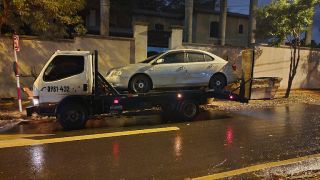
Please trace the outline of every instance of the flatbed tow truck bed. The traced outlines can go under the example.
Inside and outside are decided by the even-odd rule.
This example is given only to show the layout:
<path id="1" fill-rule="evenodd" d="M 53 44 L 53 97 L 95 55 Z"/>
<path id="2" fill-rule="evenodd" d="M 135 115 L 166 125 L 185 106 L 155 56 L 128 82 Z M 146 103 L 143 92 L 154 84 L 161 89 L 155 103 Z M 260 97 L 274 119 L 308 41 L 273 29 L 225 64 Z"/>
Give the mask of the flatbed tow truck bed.
<path id="1" fill-rule="evenodd" d="M 26 109 L 29 116 L 34 112 L 51 116 L 56 116 L 59 122 L 65 130 L 79 129 L 84 128 L 86 122 L 90 116 L 102 114 L 113 113 L 121 114 L 123 111 L 140 110 L 149 109 L 155 107 L 160 107 L 163 115 L 170 116 L 179 117 L 180 119 L 191 120 L 198 114 L 200 105 L 207 104 L 209 98 L 235 100 L 239 100 L 239 96 L 228 91 L 220 90 L 206 90 L 202 89 L 190 90 L 160 91 L 154 91 L 143 94 L 122 94 L 109 83 L 106 80 L 98 71 L 98 53 L 96 50 L 92 56 L 94 56 L 94 62 L 92 67 L 94 67 L 93 82 L 93 90 L 92 94 L 86 95 L 69 95 L 65 97 L 60 101 L 51 105 L 49 109 L 38 106 L 31 106 Z"/>

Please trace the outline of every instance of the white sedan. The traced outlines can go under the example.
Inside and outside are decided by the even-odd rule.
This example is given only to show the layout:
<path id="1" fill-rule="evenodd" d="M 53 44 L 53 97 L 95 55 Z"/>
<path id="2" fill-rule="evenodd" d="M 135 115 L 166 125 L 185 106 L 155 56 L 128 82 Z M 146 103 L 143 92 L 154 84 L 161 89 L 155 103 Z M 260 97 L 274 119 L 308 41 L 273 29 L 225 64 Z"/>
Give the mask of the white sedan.
<path id="1" fill-rule="evenodd" d="M 130 65 L 113 69 L 107 73 L 106 80 L 116 88 L 128 90 L 135 93 L 146 93 L 152 89 L 167 88 L 203 87 L 207 87 L 215 89 L 223 89 L 228 83 L 236 81 L 237 77 L 235 67 L 233 67 L 225 60 L 211 53 L 205 51 L 188 49 L 182 49 L 178 50 L 172 50 L 156 55 L 150 57 L 140 63 Z"/>

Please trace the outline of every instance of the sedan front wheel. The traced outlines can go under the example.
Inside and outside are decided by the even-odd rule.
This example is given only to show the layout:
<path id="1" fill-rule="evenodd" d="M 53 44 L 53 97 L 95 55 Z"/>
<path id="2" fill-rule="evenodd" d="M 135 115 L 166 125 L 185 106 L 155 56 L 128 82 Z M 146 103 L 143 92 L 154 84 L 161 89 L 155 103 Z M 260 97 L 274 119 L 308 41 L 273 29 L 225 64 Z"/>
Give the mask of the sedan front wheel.
<path id="1" fill-rule="evenodd" d="M 135 76 L 130 80 L 129 85 L 129 90 L 134 93 L 146 93 L 151 90 L 151 83 L 148 77 L 144 75 L 137 75 Z"/>

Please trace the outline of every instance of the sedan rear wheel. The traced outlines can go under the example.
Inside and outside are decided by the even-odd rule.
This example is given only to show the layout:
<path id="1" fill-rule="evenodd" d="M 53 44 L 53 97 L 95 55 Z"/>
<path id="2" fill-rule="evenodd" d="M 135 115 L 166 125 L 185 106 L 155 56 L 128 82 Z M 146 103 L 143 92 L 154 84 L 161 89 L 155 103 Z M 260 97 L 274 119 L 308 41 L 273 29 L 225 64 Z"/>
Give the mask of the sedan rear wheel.
<path id="1" fill-rule="evenodd" d="M 151 90 L 151 83 L 149 79 L 149 78 L 144 75 L 138 75 L 134 76 L 130 81 L 129 84 L 129 89 L 131 92 L 138 93 L 146 93 Z"/>
<path id="2" fill-rule="evenodd" d="M 216 90 L 220 90 L 224 89 L 224 88 L 227 84 L 226 79 L 223 75 L 219 74 L 214 75 L 212 76 L 209 84 L 209 88 L 212 89 Z"/>

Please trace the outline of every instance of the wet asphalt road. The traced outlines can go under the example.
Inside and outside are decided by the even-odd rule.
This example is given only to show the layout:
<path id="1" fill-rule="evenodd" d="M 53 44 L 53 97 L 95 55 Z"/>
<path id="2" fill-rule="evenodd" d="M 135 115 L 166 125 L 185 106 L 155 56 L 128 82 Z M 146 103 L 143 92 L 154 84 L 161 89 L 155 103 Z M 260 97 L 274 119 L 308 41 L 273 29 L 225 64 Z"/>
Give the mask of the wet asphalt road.
<path id="1" fill-rule="evenodd" d="M 0 135 L 0 179 L 180 179 L 197 177 L 273 161 L 281 160 L 318 153 L 320 152 L 320 106 L 299 104 L 274 108 L 237 112 L 206 111 L 201 113 L 194 122 L 173 122 L 165 124 L 160 123 L 159 116 L 153 115 L 133 117 L 109 118 L 107 127 L 95 128 L 69 132 L 53 131 L 51 127 L 56 125 L 50 123 L 44 123 L 33 125 L 21 125 Z M 17 133 L 28 134 L 34 134 L 23 139 L 45 139 L 69 137 L 84 135 L 109 133 L 121 131 L 123 132 L 141 129 L 165 128 L 166 127 L 177 127 L 178 130 L 92 139 L 39 145 L 1 148 L 1 144 L 9 134 L 14 145 Z M 35 136 L 39 134 L 54 134 L 49 136 Z"/>

